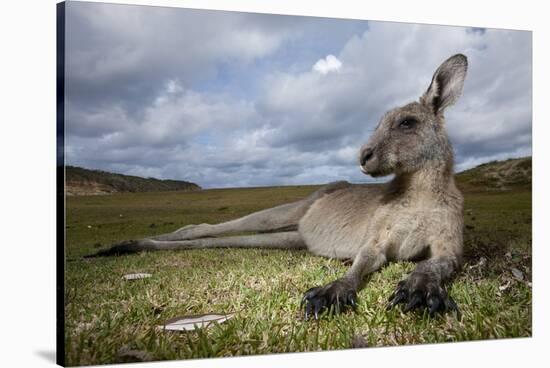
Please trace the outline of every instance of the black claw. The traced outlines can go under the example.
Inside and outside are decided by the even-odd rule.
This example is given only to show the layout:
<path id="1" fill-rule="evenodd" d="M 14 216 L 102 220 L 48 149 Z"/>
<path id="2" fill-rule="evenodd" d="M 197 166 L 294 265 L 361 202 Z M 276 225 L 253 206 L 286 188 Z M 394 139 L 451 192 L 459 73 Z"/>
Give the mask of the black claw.
<path id="1" fill-rule="evenodd" d="M 350 292 L 352 293 L 348 294 L 347 303 L 352 306 L 352 307 L 355 311 L 356 307 L 356 297 L 355 292 Z"/>
<path id="2" fill-rule="evenodd" d="M 405 312 L 415 309 L 421 305 L 423 301 L 423 296 L 421 292 L 417 291 L 412 294 L 412 295 L 410 299 L 406 305 L 403 310 Z"/>
<path id="3" fill-rule="evenodd" d="M 312 310 L 312 305 L 308 303 L 306 303 L 305 310 L 305 314 L 304 319 L 307 321 L 310 314 L 311 314 Z"/>
<path id="4" fill-rule="evenodd" d="M 406 290 L 398 290 L 395 294 L 394 292 L 394 296 L 393 300 L 390 300 L 390 302 L 387 307 L 388 310 L 393 308 L 396 305 L 407 300 L 408 294 Z"/>
<path id="5" fill-rule="evenodd" d="M 329 298 L 329 304 L 334 305 L 337 309 L 340 303 L 340 299 L 338 294 L 332 294 L 328 296 Z"/>
<path id="6" fill-rule="evenodd" d="M 391 302 L 397 295 L 400 291 L 404 291 L 404 287 L 405 281 L 403 280 L 399 282 L 398 283 L 398 284 L 395 291 L 392 293 L 388 300 L 388 302 Z"/>
<path id="7" fill-rule="evenodd" d="M 432 295 L 433 296 L 429 296 L 426 302 L 428 309 L 429 314 L 433 317 L 438 310 L 439 310 L 442 303 L 439 297 Z"/>
<path id="8" fill-rule="evenodd" d="M 314 309 L 315 319 L 318 319 L 318 314 L 325 308 L 326 304 L 326 302 L 324 298 L 318 298 L 313 300 L 313 305 Z"/>

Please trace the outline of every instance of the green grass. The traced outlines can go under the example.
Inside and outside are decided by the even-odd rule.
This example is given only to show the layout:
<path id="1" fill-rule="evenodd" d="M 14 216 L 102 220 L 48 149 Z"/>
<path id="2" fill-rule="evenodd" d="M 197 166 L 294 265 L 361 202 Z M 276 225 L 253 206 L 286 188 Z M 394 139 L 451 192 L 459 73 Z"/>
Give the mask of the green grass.
<path id="1" fill-rule="evenodd" d="M 400 310 L 385 311 L 385 303 L 398 281 L 415 267 L 412 263 L 391 264 L 374 274 L 360 294 L 357 312 L 325 317 L 319 321 L 304 321 L 299 306 L 303 292 L 310 287 L 327 283 L 342 275 L 348 267 L 342 262 L 313 256 L 304 251 L 245 249 L 216 249 L 144 253 L 130 256 L 82 260 L 80 256 L 125 239 L 133 239 L 174 230 L 189 223 L 220 222 L 261 209 L 302 198 L 317 188 L 313 186 L 209 190 L 197 192 L 142 193 L 67 198 L 66 357 L 68 365 L 100 364 L 126 361 L 118 352 L 121 347 L 145 352 L 148 358 L 155 360 L 196 358 L 351 348 L 358 335 L 368 347 L 531 336 L 531 191 L 481 192 L 467 193 L 465 207 L 465 267 L 450 288 L 450 293 L 459 305 L 463 318 L 447 315 L 432 319 L 420 313 L 403 314 Z M 155 326 L 172 317 L 210 312 L 237 312 L 234 318 L 220 325 L 196 331 L 175 333 L 156 330 Z M 122 279 L 122 275 L 134 272 L 152 273 L 151 278 L 129 282 Z M 511 275 L 511 268 L 518 268 L 526 279 L 520 282 Z M 488 259 L 485 265 L 478 264 L 481 257 Z M 509 283 L 509 288 L 501 291 L 498 287 Z"/>

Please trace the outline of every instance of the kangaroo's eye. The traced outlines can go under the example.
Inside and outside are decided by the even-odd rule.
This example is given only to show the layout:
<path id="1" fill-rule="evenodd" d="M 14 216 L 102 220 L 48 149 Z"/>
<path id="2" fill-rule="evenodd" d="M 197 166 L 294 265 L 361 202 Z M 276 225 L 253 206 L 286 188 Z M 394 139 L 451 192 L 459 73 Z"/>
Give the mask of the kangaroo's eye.
<path id="1" fill-rule="evenodd" d="M 410 129 L 414 127 L 415 126 L 417 122 L 415 119 L 411 118 L 407 118 L 405 119 L 404 119 L 400 122 L 399 127 L 402 129 Z"/>

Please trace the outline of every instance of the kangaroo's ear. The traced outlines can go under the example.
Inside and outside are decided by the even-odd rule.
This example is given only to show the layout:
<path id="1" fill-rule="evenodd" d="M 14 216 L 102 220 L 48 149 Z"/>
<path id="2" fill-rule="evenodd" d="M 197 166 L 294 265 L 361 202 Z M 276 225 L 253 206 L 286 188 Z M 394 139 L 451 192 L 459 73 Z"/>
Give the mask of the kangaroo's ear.
<path id="1" fill-rule="evenodd" d="M 434 74 L 430 85 L 425 93 L 420 97 L 420 102 L 430 108 L 436 114 L 442 114 L 445 108 L 455 103 L 462 93 L 464 82 L 466 75 L 468 64 L 466 56 L 462 54 L 456 54 L 441 64 Z"/>

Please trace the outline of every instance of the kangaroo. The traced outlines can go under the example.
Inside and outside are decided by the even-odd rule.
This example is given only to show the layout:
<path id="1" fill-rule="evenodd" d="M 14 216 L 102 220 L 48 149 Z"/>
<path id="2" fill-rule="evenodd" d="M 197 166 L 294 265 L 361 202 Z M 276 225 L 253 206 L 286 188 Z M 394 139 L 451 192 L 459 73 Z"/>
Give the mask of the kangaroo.
<path id="1" fill-rule="evenodd" d="M 317 286 L 305 291 L 302 302 L 306 320 L 312 315 L 316 320 L 322 312 L 332 310 L 338 313 L 350 307 L 355 310 L 357 293 L 364 285 L 366 276 L 391 261 L 413 261 L 418 262 L 413 272 L 397 284 L 395 291 L 388 301 L 388 309 L 401 304 L 404 313 L 416 309 L 427 310 L 430 315 L 459 310 L 444 287 L 462 264 L 463 232 L 463 198 L 455 183 L 453 173 L 453 151 L 446 132 L 443 114 L 445 109 L 455 103 L 462 93 L 468 63 L 465 55 L 457 54 L 444 61 L 436 70 L 426 92 L 415 102 L 390 110 L 382 117 L 370 139 L 359 149 L 359 165 L 362 172 L 373 177 L 395 175 L 388 183 L 376 186 L 351 184 L 343 181 L 326 185 L 303 200 L 267 209 L 224 223 L 188 225 L 173 232 L 139 240 L 122 242 L 92 256 L 117 255 L 142 251 L 226 247 L 254 247 L 288 249 L 306 249 L 315 255 L 339 259 L 353 259 L 353 263 L 344 276 L 323 286 Z M 254 235 L 215 237 L 237 232 L 258 232 Z"/>

